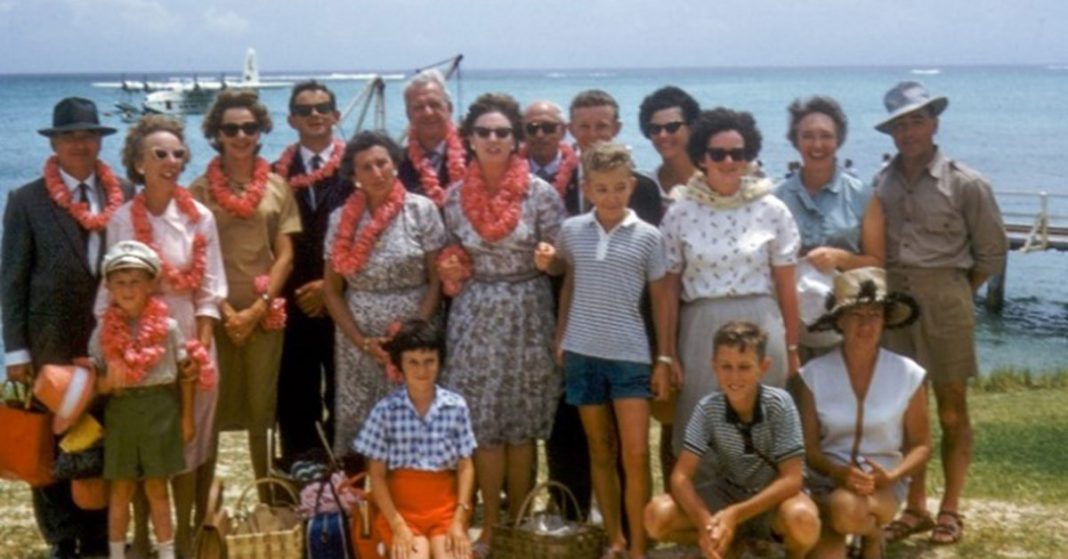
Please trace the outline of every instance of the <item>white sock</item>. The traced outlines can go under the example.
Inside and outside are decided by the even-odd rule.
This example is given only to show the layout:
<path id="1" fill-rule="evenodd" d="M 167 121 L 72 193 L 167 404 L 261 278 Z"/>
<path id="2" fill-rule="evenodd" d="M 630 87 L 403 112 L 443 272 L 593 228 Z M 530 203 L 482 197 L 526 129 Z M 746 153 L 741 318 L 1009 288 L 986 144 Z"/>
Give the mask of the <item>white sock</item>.
<path id="1" fill-rule="evenodd" d="M 175 559 L 174 539 L 166 542 L 159 542 L 157 547 L 158 559 Z"/>
<path id="2" fill-rule="evenodd" d="M 125 551 L 126 541 L 109 541 L 109 559 L 125 559 Z"/>

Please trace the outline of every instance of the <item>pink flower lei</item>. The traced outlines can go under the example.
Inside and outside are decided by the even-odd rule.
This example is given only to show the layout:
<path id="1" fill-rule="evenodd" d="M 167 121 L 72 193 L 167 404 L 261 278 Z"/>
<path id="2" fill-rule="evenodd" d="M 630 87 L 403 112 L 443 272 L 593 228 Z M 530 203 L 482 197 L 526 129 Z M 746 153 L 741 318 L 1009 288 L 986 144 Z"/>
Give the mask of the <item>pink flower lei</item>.
<path id="1" fill-rule="evenodd" d="M 343 208 L 331 250 L 331 266 L 339 275 L 350 276 L 358 273 L 369 259 L 375 244 L 383 231 L 392 223 L 403 207 L 406 194 L 405 188 L 399 180 L 395 180 L 386 201 L 373 212 L 371 221 L 357 233 L 357 227 L 367 206 L 366 193 L 358 189 L 350 195 Z"/>
<path id="2" fill-rule="evenodd" d="M 296 143 L 287 147 L 274 165 L 275 172 L 285 178 L 292 189 L 297 190 L 305 188 L 333 175 L 338 170 L 345 147 L 345 141 L 335 139 L 332 144 L 333 148 L 330 158 L 316 171 L 290 177 L 289 172 L 295 159 L 299 155 L 300 144 Z"/>
<path id="3" fill-rule="evenodd" d="M 103 314 L 100 341 L 109 368 L 120 372 L 117 379 L 122 386 L 137 385 L 143 381 L 148 371 L 159 363 L 166 351 L 165 342 L 168 330 L 167 321 L 169 314 L 167 305 L 158 297 L 153 296 L 149 298 L 138 320 L 138 328 L 136 337 L 131 335 L 127 313 L 116 304 L 112 303 Z"/>
<path id="4" fill-rule="evenodd" d="M 409 141 L 407 150 L 408 158 L 420 175 L 420 183 L 426 196 L 432 200 L 440 208 L 445 204 L 446 190 L 441 184 L 436 170 L 429 159 L 425 155 L 425 151 L 417 139 L 414 128 L 410 128 L 408 132 Z M 446 145 L 446 165 L 450 179 L 456 180 L 463 176 L 466 170 L 465 151 L 458 133 L 450 121 L 445 139 Z"/>
<path id="5" fill-rule="evenodd" d="M 261 321 L 261 325 L 264 330 L 269 331 L 280 330 L 284 328 L 287 320 L 286 307 L 286 302 L 284 298 L 280 297 L 274 297 L 268 303 L 268 307 L 267 312 Z M 263 274 L 255 277 L 254 282 L 254 292 L 261 296 L 269 292 L 270 275 Z"/>
<path id="6" fill-rule="evenodd" d="M 529 166 L 526 159 L 512 154 L 507 169 L 496 192 L 490 193 L 485 183 L 480 163 L 474 161 L 469 165 L 460 190 L 460 201 L 463 212 L 477 233 L 486 241 L 495 242 L 507 237 L 517 226 L 522 210 L 522 203 L 529 185 Z"/>
<path id="7" fill-rule="evenodd" d="M 554 179 L 553 185 L 562 199 L 565 197 L 567 189 L 574 171 L 578 167 L 580 160 L 574 149 L 567 142 L 560 142 L 558 148 L 561 155 L 561 161 Z M 525 143 L 520 150 L 520 156 L 525 159 L 529 159 L 529 152 L 528 147 Z"/>
<path id="8" fill-rule="evenodd" d="M 188 356 L 196 362 L 199 370 L 198 379 L 198 386 L 200 390 L 209 390 L 215 386 L 218 380 L 217 373 L 208 350 L 197 340 L 190 340 L 186 342 L 186 349 Z"/>
<path id="9" fill-rule="evenodd" d="M 206 173 L 209 191 L 218 204 L 226 211 L 240 218 L 247 219 L 253 215 L 265 194 L 270 166 L 265 159 L 257 157 L 250 182 L 246 186 L 244 194 L 238 195 L 230 188 L 228 178 L 223 171 L 221 165 L 221 157 L 217 156 L 209 164 Z"/>
<path id="10" fill-rule="evenodd" d="M 153 229 L 148 214 L 143 191 L 133 198 L 130 209 L 131 219 L 136 239 L 152 248 L 160 257 L 163 265 L 162 275 L 167 283 L 177 292 L 191 291 L 199 288 L 206 269 L 206 259 L 207 239 L 202 233 L 196 233 L 193 242 L 193 255 L 189 266 L 184 270 L 178 270 L 164 258 L 163 253 L 155 242 Z M 201 217 L 192 197 L 184 187 L 177 186 L 174 191 L 174 200 L 180 211 L 194 223 L 198 223 Z"/>
<path id="11" fill-rule="evenodd" d="M 57 157 L 53 155 L 46 162 L 43 169 L 43 174 L 46 188 L 52 200 L 71 215 L 84 229 L 91 231 L 98 231 L 104 229 L 116 209 L 123 204 L 124 198 L 120 183 L 118 179 L 107 165 L 100 161 L 96 162 L 95 174 L 99 182 L 104 189 L 107 197 L 107 203 L 100 213 L 92 214 L 89 210 L 89 204 L 82 202 L 73 202 L 71 192 L 64 183 L 61 176 Z"/>

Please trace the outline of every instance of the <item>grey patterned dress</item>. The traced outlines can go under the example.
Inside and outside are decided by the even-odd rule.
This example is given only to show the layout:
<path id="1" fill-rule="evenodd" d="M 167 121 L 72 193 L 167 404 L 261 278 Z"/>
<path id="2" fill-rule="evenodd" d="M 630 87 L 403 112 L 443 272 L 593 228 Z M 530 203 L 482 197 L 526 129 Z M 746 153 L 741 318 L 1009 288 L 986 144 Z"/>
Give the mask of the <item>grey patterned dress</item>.
<path id="1" fill-rule="evenodd" d="M 427 276 L 425 253 L 442 249 L 447 239 L 439 212 L 433 202 L 420 195 L 406 193 L 403 209 L 381 234 L 369 260 L 357 274 L 346 277 L 345 300 L 359 330 L 366 335 L 376 337 L 386 335 L 386 330 L 392 322 L 414 317 L 427 290 Z M 337 328 L 335 335 L 336 389 L 335 397 L 336 431 L 334 446 L 337 453 L 347 452 L 373 406 L 390 392 L 392 388 L 381 365 L 358 348 Z M 324 249 L 324 256 L 329 266 L 333 242 L 343 210 L 342 206 L 331 214 Z M 370 221 L 370 213 L 364 212 L 357 230 L 362 230 Z"/>
<path id="2" fill-rule="evenodd" d="M 474 275 L 452 301 L 447 330 L 448 353 L 443 378 L 445 386 L 461 394 L 469 405 L 474 433 L 480 447 L 513 444 L 549 436 L 563 378 L 554 364 L 551 346 L 554 330 L 553 301 L 548 278 L 533 267 L 533 253 L 539 241 L 554 242 L 565 214 L 563 203 L 555 190 L 541 179 L 532 176 L 518 225 L 508 236 L 498 242 L 486 242 L 473 228 L 461 209 L 458 183 L 450 187 L 444 208 L 445 222 L 452 242 L 460 242 L 474 262 Z"/>

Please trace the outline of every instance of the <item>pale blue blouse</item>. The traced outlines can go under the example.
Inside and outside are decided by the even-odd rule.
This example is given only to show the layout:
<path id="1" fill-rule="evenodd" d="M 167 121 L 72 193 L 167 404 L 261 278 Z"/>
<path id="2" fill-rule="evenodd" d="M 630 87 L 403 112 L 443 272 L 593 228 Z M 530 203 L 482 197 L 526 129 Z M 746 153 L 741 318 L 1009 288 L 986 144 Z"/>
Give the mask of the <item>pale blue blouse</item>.
<path id="1" fill-rule="evenodd" d="M 855 254 L 860 254 L 860 239 L 863 216 L 873 191 L 859 179 L 838 167 L 830 182 L 818 191 L 814 198 L 803 185 L 799 171 L 776 186 L 774 193 L 789 209 L 797 225 L 802 241 L 801 256 L 816 247 L 827 246 L 843 249 Z"/>

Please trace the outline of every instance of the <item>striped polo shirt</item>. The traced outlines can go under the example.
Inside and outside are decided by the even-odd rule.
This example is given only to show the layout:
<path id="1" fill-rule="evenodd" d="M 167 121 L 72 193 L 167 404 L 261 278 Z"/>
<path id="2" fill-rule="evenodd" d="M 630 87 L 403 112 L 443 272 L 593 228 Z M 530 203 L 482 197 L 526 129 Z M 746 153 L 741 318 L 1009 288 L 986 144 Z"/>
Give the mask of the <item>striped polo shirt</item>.
<path id="1" fill-rule="evenodd" d="M 605 231 L 596 219 L 593 211 L 567 219 L 563 224 L 557 239 L 557 253 L 568 262 L 574 275 L 574 287 L 562 346 L 567 351 L 604 359 L 645 363 L 651 363 L 650 344 L 640 310 L 642 294 L 647 283 L 662 278 L 666 272 L 666 261 L 661 235 L 658 229 L 638 218 L 633 210 L 628 209 L 625 218 L 609 231 Z"/>
<path id="2" fill-rule="evenodd" d="M 752 492 L 761 491 L 779 475 L 775 466 L 789 459 L 804 456 L 802 432 L 799 415 L 791 397 L 782 389 L 762 385 L 758 387 L 757 403 L 752 421 L 746 425 L 729 405 L 726 396 L 718 391 L 703 397 L 695 408 L 686 429 L 683 448 L 702 457 L 701 473 L 706 471 L 705 464 L 711 464 L 711 472 L 728 483 Z M 694 479 L 696 485 L 707 481 Z"/>

